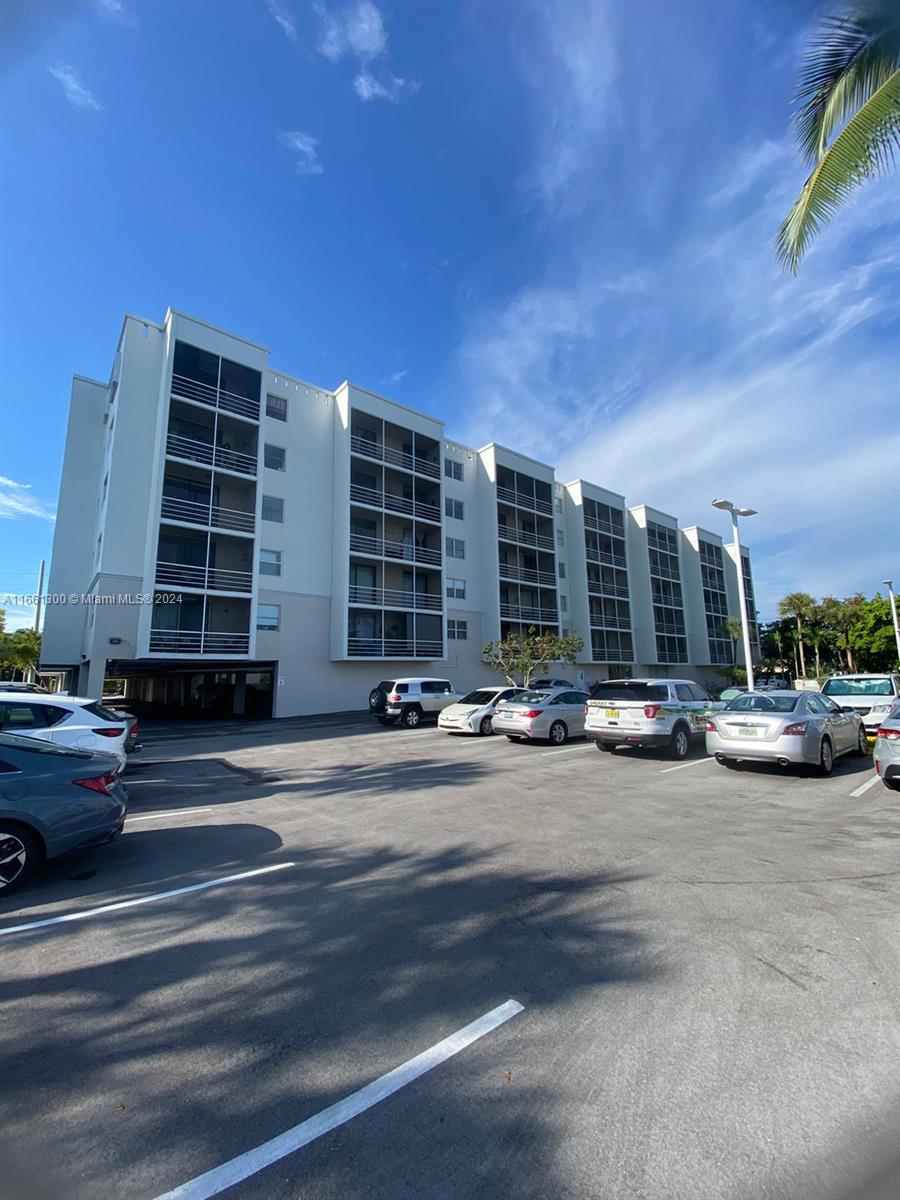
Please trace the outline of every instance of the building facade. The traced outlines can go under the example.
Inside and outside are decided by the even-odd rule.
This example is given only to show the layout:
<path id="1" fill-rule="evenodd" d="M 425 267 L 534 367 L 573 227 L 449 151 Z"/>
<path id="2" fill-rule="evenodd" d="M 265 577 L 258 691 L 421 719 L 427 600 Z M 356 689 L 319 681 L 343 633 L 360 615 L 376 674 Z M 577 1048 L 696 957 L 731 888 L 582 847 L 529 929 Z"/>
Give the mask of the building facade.
<path id="1" fill-rule="evenodd" d="M 108 382 L 74 377 L 45 618 L 42 666 L 69 671 L 71 689 L 99 695 L 106 675 L 124 678 L 126 692 L 150 710 L 182 709 L 282 716 L 360 709 L 376 681 L 408 675 L 439 675 L 463 690 L 492 678 L 480 659 L 484 643 L 530 628 L 580 635 L 584 647 L 574 670 L 582 684 L 624 674 L 682 675 L 713 683 L 740 652 L 724 623 L 739 611 L 736 570 L 740 560 L 753 610 L 749 554 L 700 527 L 680 528 L 677 519 L 583 480 L 560 484 L 552 467 L 493 443 L 476 450 L 447 439 L 442 422 L 346 382 L 332 392 L 271 369 L 266 348 L 170 309 L 162 324 L 126 316 Z"/>

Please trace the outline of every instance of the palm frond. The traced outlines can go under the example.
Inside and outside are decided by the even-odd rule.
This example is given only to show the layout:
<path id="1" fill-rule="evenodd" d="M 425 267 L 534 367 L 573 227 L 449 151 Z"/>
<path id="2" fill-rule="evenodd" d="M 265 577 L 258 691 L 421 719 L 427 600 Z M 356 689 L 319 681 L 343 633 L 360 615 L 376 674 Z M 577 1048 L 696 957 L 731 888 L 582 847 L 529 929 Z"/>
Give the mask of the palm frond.
<path id="1" fill-rule="evenodd" d="M 819 229 L 848 198 L 852 191 L 864 181 L 884 171 L 893 164 L 894 152 L 900 148 L 900 69 L 897 69 L 846 123 L 819 160 L 803 187 L 799 198 L 783 223 L 776 238 L 776 253 L 780 262 L 796 274 L 801 258 Z"/>
<path id="2" fill-rule="evenodd" d="M 815 162 L 824 154 L 829 136 L 874 94 L 900 66 L 900 6 L 896 0 L 872 0 L 846 17 L 830 17 L 823 20 L 820 32 L 811 40 L 795 99 L 803 102 L 794 119 L 794 132 L 806 161 Z"/>

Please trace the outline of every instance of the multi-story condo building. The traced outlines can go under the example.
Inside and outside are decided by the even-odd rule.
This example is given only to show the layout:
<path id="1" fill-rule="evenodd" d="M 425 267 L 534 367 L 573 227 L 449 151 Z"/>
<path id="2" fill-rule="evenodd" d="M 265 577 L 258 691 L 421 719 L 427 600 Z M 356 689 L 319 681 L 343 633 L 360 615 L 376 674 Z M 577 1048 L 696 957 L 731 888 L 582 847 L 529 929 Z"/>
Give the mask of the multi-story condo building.
<path id="1" fill-rule="evenodd" d="M 359 708 L 376 680 L 414 674 L 439 675 L 466 689 L 492 677 L 480 659 L 485 642 L 532 629 L 578 634 L 584 647 L 574 670 L 582 683 L 625 673 L 682 674 L 711 681 L 738 653 L 724 622 L 738 611 L 736 570 L 740 561 L 753 610 L 749 553 L 700 528 L 680 529 L 676 518 L 644 506 L 627 507 L 624 497 L 582 480 L 561 484 L 550 467 L 495 443 L 474 450 L 447 439 L 442 422 L 346 382 L 334 390 L 319 388 L 271 368 L 266 348 L 170 309 L 162 324 L 126 316 L 108 381 L 74 377 L 49 591 L 76 601 L 47 605 L 42 665 L 70 672 L 70 688 L 99 695 L 105 676 L 123 677 L 128 695 L 152 708 L 183 708 L 281 716 Z"/>

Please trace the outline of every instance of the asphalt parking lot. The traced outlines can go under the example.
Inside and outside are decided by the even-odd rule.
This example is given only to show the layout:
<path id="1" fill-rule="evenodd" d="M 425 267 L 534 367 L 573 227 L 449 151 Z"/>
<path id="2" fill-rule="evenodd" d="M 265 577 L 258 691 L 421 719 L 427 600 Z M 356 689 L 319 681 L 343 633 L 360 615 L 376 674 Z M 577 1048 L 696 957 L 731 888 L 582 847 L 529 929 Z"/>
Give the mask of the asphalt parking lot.
<path id="1" fill-rule="evenodd" d="M 195 1200 L 224 1192 L 235 1200 L 427 1197 L 573 1197 L 609 1200 L 822 1200 L 856 1183 L 897 1140 L 900 1072 L 900 799 L 873 780 L 871 759 L 840 759 L 830 780 L 763 767 L 728 773 L 700 753 L 677 765 L 660 754 L 601 754 L 581 741 L 561 749 L 374 726 L 359 720 L 152 731 L 128 773 L 130 817 L 118 842 L 52 863 L 21 892 L 0 903 L 4 1147 L 12 1196 Z"/>

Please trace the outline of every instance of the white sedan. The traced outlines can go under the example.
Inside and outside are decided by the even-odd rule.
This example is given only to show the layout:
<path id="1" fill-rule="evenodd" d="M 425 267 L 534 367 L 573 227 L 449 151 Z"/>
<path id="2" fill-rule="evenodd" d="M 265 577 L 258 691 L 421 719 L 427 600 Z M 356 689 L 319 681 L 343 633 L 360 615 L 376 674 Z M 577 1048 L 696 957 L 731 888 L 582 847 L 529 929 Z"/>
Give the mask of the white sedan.
<path id="1" fill-rule="evenodd" d="M 118 758 L 120 771 L 124 769 L 126 762 L 125 744 L 130 724 L 119 714 L 95 699 L 66 696 L 30 694 L 0 691 L 0 732 L 34 738 L 72 749 L 106 753 Z"/>
<path id="2" fill-rule="evenodd" d="M 444 709 L 440 714 L 438 720 L 438 728 L 448 732 L 487 735 L 493 733 L 493 717 L 499 704 L 514 699 L 523 690 L 518 688 L 489 686 L 472 691 L 460 700 Z"/>

